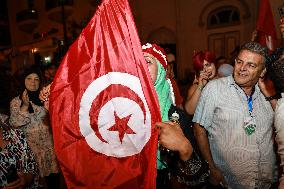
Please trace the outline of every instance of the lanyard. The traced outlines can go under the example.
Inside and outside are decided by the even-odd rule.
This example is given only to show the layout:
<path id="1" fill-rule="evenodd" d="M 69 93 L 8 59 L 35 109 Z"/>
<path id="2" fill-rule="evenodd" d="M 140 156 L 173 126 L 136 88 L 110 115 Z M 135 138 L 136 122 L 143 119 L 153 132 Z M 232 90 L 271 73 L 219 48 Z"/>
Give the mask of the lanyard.
<path id="1" fill-rule="evenodd" d="M 247 96 L 247 102 L 249 110 L 250 115 L 251 114 L 253 109 L 253 107 L 252 94 L 251 96 Z"/>

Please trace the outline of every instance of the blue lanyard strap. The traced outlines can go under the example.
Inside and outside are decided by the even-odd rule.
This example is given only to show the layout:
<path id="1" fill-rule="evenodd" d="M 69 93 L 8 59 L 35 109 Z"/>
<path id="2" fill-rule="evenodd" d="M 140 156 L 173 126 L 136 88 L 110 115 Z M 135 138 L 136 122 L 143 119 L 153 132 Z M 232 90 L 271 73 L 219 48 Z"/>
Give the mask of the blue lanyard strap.
<path id="1" fill-rule="evenodd" d="M 247 96 L 247 102 L 250 114 L 252 112 L 253 108 L 252 94 L 251 96 Z"/>

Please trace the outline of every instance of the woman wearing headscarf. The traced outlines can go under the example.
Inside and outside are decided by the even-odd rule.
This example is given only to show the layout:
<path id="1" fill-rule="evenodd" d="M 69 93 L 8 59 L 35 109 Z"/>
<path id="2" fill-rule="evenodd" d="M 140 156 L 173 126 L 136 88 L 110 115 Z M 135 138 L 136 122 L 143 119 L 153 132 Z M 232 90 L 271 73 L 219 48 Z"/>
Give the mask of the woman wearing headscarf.
<path id="1" fill-rule="evenodd" d="M 51 129 L 49 125 L 48 113 L 39 99 L 39 95 L 41 80 L 41 75 L 39 70 L 35 67 L 31 67 L 25 70 L 22 83 L 22 89 L 19 96 L 15 97 L 10 104 L 10 111 L 11 115 L 9 120 L 11 125 L 15 128 L 21 129 L 24 133 L 26 137 L 28 143 L 30 147 L 35 155 L 36 161 L 39 167 L 40 178 L 40 184 L 46 187 L 45 177 L 49 176 L 52 173 L 58 173 L 59 170 L 53 146 L 53 141 Z"/>
<path id="2" fill-rule="evenodd" d="M 167 78 L 166 70 L 167 66 L 166 55 L 163 49 L 157 45 L 153 44 L 147 44 L 142 46 L 143 55 L 147 63 L 149 72 L 157 94 L 160 107 L 160 111 L 163 123 L 157 123 L 157 127 L 160 129 L 158 153 L 157 154 L 157 188 L 176 188 L 178 186 L 183 188 L 187 187 L 194 188 L 201 188 L 206 181 L 209 174 L 206 163 L 200 159 L 194 148 L 195 144 L 193 134 L 190 129 L 190 120 L 185 113 L 174 105 L 174 98 L 170 82 Z"/>
<path id="3" fill-rule="evenodd" d="M 34 155 L 30 149 L 25 139 L 24 135 L 20 130 L 16 130 L 12 129 L 8 123 L 8 116 L 4 115 L 5 114 L 0 114 L 0 188 L 4 187 L 5 188 L 15 189 L 18 188 L 23 188 L 28 189 L 32 188 L 34 189 L 38 188 L 38 168 L 34 158 Z"/>

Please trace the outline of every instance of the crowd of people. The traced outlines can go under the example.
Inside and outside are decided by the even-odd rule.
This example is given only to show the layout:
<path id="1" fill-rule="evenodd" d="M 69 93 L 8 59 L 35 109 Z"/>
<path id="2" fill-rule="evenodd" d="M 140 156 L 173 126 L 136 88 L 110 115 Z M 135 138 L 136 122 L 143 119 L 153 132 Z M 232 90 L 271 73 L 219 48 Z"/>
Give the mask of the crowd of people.
<path id="1" fill-rule="evenodd" d="M 194 52 L 192 60 L 196 73 L 195 78 L 185 98 L 180 95 L 173 71 L 173 66 L 175 59 L 171 53 L 170 57 L 160 46 L 153 44 L 147 44 L 141 47 L 158 99 L 162 121 L 156 123 L 159 136 L 157 159 L 157 187 L 162 189 L 171 188 L 216 189 L 222 188 L 241 189 L 284 189 L 284 176 L 283 172 L 284 158 L 284 47 L 280 47 L 272 55 L 268 55 L 267 49 L 258 43 L 251 41 L 240 47 L 239 51 L 232 64 L 224 57 L 216 58 L 214 52 L 206 51 Z M 0 188 L 10 189 L 19 188 L 55 188 L 54 182 L 59 182 L 60 169 L 54 150 L 53 140 L 48 111 L 49 103 L 50 86 L 56 70 L 54 66 L 47 67 L 43 74 L 37 67 L 33 66 L 23 72 L 19 86 L 19 94 L 10 101 L 10 116 L 0 114 Z M 273 82 L 275 90 L 267 85 L 267 79 Z M 284 22 L 279 26 L 284 39 Z"/>
<path id="2" fill-rule="evenodd" d="M 53 188 L 60 187 L 55 182 L 59 183 L 59 167 L 53 147 L 53 140 L 51 127 L 49 121 L 49 115 L 39 98 L 39 93 L 44 83 L 44 80 L 42 72 L 37 66 L 33 65 L 26 68 L 19 78 L 18 83 L 19 85 L 17 93 L 18 95 L 11 100 L 9 112 L 10 112 L 10 116 L 5 115 L 6 112 L 1 112 L 0 117 L 1 117 L 0 136 L 0 187 L 9 188 Z"/>

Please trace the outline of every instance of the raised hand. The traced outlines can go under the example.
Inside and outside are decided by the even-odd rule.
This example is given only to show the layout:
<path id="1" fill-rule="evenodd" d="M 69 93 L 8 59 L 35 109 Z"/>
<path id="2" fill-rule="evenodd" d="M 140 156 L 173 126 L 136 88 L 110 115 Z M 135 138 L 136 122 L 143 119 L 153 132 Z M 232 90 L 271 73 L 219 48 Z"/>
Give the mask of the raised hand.
<path id="1" fill-rule="evenodd" d="M 251 41 L 253 41 L 253 42 L 257 40 L 258 34 L 258 32 L 259 31 L 255 30 L 252 32 Z"/>
<path id="2" fill-rule="evenodd" d="M 200 71 L 200 74 L 198 80 L 198 84 L 204 86 L 208 83 L 209 78 L 209 74 L 205 71 Z"/>
<path id="3" fill-rule="evenodd" d="M 50 88 L 51 84 L 48 85 L 41 90 L 39 95 L 39 99 L 44 103 L 44 106 L 48 111 L 49 107 L 49 102 Z"/>
<path id="4" fill-rule="evenodd" d="M 27 106 L 28 108 L 29 104 L 29 99 L 28 95 L 27 90 L 24 90 L 23 94 L 22 95 L 22 99 L 21 99 L 23 103 L 22 105 L 25 106 Z"/>
<path id="5" fill-rule="evenodd" d="M 24 91 L 21 96 L 20 99 L 21 97 L 22 103 L 20 109 L 22 112 L 27 112 L 29 107 L 29 99 L 28 95 L 27 90 L 24 90 Z"/>

